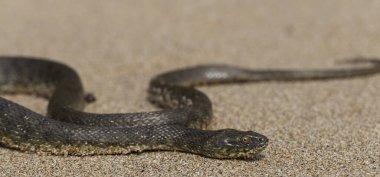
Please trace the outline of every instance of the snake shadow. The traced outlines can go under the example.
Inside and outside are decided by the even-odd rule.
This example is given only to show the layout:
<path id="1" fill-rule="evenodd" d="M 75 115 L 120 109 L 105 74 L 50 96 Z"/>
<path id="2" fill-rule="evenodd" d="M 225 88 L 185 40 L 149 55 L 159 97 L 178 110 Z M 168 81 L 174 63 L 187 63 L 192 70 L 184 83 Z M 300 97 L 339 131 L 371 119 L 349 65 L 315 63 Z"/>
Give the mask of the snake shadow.
<path id="1" fill-rule="evenodd" d="M 179 151 L 153 150 L 146 150 L 148 151 L 140 152 L 132 152 L 128 154 L 107 154 L 87 155 L 84 156 L 80 155 L 69 155 L 69 156 L 76 157 L 84 157 L 103 156 L 115 156 L 126 155 L 124 156 L 133 155 L 137 155 L 153 153 L 166 152 L 176 153 L 180 153 L 197 156 L 209 159 L 216 160 L 229 161 L 234 160 L 232 161 L 237 161 L 254 162 L 259 161 L 265 158 L 265 155 L 261 154 L 257 154 L 255 157 L 251 158 L 240 158 L 236 159 L 232 158 L 231 159 L 225 158 L 227 159 L 221 159 L 209 157 L 203 155 L 197 154 L 191 154 L 184 152 Z M 14 148 L 10 148 L 0 143 L 0 148 L 3 148 L 14 152 L 18 152 L 20 153 L 33 155 L 37 154 L 41 156 L 47 156 L 45 155 L 52 156 L 60 157 L 64 158 L 68 156 L 66 156 L 62 155 L 57 155 L 46 153 L 42 153 L 40 154 L 33 152 L 20 151 L 20 150 Z"/>
<path id="2" fill-rule="evenodd" d="M 135 155 L 147 154 L 152 153 L 163 152 L 180 153 L 201 157 L 208 159 L 216 160 L 227 161 L 237 161 L 254 162 L 263 160 L 266 156 L 262 154 L 258 154 L 252 158 L 224 158 L 226 159 L 214 158 L 210 157 L 199 154 L 195 154 L 191 153 L 178 151 L 160 150 L 146 150 L 148 151 L 140 152 L 132 152 L 130 155 L 134 154 Z M 112 154 L 115 155 L 119 155 L 117 154 Z"/>

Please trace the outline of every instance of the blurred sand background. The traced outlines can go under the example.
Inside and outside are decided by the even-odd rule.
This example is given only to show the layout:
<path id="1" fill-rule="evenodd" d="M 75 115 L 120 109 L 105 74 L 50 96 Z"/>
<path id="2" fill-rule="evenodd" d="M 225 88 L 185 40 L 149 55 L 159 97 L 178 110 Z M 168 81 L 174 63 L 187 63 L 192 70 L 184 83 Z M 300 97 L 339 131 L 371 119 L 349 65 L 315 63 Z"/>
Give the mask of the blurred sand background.
<path id="1" fill-rule="evenodd" d="M 140 111 L 157 109 L 146 101 L 146 91 L 150 77 L 171 69 L 205 63 L 223 63 L 252 68 L 327 68 L 344 67 L 344 65 L 336 65 L 335 61 L 359 56 L 370 57 L 380 57 L 380 1 L 371 0 L 363 1 L 298 0 L 268 1 L 244 0 L 205 0 L 183 1 L 174 0 L 152 1 L 82 0 L 78 1 L 26 0 L 1 0 L 0 5 L 0 55 L 21 55 L 50 58 L 70 65 L 78 71 L 87 90 L 94 93 L 98 98 L 97 102 L 87 107 L 86 111 L 102 113 Z M 0 175 L 5 176 L 253 176 L 333 175 L 372 176 L 379 175 L 380 153 L 380 75 L 370 77 L 341 80 L 306 82 L 289 82 L 285 83 L 267 82 L 238 85 L 226 85 L 200 88 L 213 100 L 215 115 L 210 129 L 232 128 L 243 130 L 254 130 L 268 136 L 271 144 L 257 161 L 220 160 L 210 159 L 190 154 L 170 152 L 157 152 L 116 156 L 73 157 L 41 156 L 0 148 Z M 46 113 L 46 101 L 29 96 L 11 96 L 6 97 L 41 113 Z"/>

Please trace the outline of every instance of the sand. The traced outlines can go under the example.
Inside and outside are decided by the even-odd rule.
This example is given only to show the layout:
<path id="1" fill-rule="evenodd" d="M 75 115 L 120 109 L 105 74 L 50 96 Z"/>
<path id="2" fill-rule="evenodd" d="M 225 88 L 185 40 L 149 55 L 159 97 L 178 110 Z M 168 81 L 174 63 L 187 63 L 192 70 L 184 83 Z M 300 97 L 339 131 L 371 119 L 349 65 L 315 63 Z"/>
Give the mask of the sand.
<path id="1" fill-rule="evenodd" d="M 70 1 L 52 1 L 2 0 L 0 4 L 0 55 L 20 55 L 42 57 L 66 63 L 78 71 L 87 90 L 97 95 L 97 102 L 88 106 L 85 111 L 102 113 L 156 110 L 146 101 L 148 80 L 157 74 L 171 69 L 205 63 L 222 63 L 253 68 L 301 68 L 305 69 L 345 67 L 345 65 L 337 65 L 335 61 L 358 57 L 380 57 L 380 1 L 371 0 L 363 1 L 298 0 L 268 1 L 241 0 L 237 1 L 225 0 L 214 1 L 210 0 L 184 1 L 173 0 L 157 1 L 108 1 L 92 0 Z M 199 88 L 212 99 L 215 115 L 209 129 L 232 128 L 242 130 L 254 130 L 270 137 L 270 145 L 256 160 L 248 161 L 210 159 L 191 154 L 172 152 L 156 152 L 117 156 L 72 157 L 44 156 L 0 148 L 0 172 L 2 176 L 266 176 L 377 176 L 380 171 L 380 91 L 380 74 L 370 77 L 340 80 L 301 82 L 267 82 L 206 87 Z M 11 96 L 7 97 L 40 113 L 46 113 L 46 101 L 29 96 Z"/>

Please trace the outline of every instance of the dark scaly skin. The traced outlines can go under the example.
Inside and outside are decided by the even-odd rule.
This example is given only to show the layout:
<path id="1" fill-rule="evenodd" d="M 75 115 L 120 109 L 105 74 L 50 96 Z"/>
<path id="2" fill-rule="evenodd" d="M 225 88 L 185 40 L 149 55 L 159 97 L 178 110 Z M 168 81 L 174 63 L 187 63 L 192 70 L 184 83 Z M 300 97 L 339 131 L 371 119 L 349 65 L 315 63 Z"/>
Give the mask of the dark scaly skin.
<path id="1" fill-rule="evenodd" d="M 0 57 L 0 91 L 4 93 L 30 93 L 49 98 L 48 117 L 38 114 L 22 106 L 0 97 L 0 142 L 3 146 L 24 151 L 41 152 L 62 155 L 127 154 L 131 152 L 139 152 L 147 150 L 170 150 L 188 152 L 214 158 L 252 158 L 267 146 L 268 140 L 265 136 L 255 132 L 226 129 L 214 131 L 197 129 L 208 124 L 212 116 L 212 105 L 207 96 L 193 87 L 197 85 L 208 84 L 276 80 L 283 81 L 329 79 L 368 75 L 380 72 L 380 62 L 376 60 L 354 60 L 354 62 L 370 62 L 373 66 L 354 69 L 320 70 L 308 71 L 284 70 L 268 70 L 256 71 L 222 65 L 215 65 L 199 66 L 173 71 L 159 75 L 151 80 L 149 88 L 149 100 L 163 108 L 163 111 L 116 114 L 97 114 L 82 112 L 86 103 L 82 85 L 79 77 L 74 70 L 63 64 L 45 60 L 20 57 Z"/>

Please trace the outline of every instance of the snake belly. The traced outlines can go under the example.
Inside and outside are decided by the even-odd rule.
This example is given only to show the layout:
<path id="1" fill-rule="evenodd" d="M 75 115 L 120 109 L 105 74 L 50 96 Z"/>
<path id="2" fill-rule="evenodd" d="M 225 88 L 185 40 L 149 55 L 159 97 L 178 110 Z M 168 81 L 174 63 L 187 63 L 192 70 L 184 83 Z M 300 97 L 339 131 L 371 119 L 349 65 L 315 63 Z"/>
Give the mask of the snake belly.
<path id="1" fill-rule="evenodd" d="M 187 152 L 213 158 L 252 158 L 268 146 L 268 137 L 252 131 L 241 131 L 232 129 L 210 130 L 201 129 L 210 123 L 212 116 L 212 105 L 208 97 L 203 93 L 194 88 L 194 86 L 224 83 L 249 82 L 274 80 L 281 81 L 331 79 L 368 75 L 380 72 L 380 66 L 379 61 L 372 59 L 354 60 L 350 62 L 368 62 L 373 66 L 348 69 L 324 70 L 252 70 L 224 65 L 203 65 L 176 70 L 158 75 L 151 80 L 148 91 L 149 95 L 148 100 L 164 109 L 159 111 L 147 112 L 101 114 L 82 112 L 86 103 L 84 91 L 81 81 L 75 70 L 64 64 L 39 58 L 23 57 L 13 57 L 2 56 L 0 60 L 0 92 L 5 93 L 17 93 L 32 94 L 49 99 L 48 114 L 44 116 L 0 96 L 0 142 L 2 146 L 22 151 L 63 155 L 127 154 L 133 152 L 139 152 L 151 150 L 165 150 Z"/>

